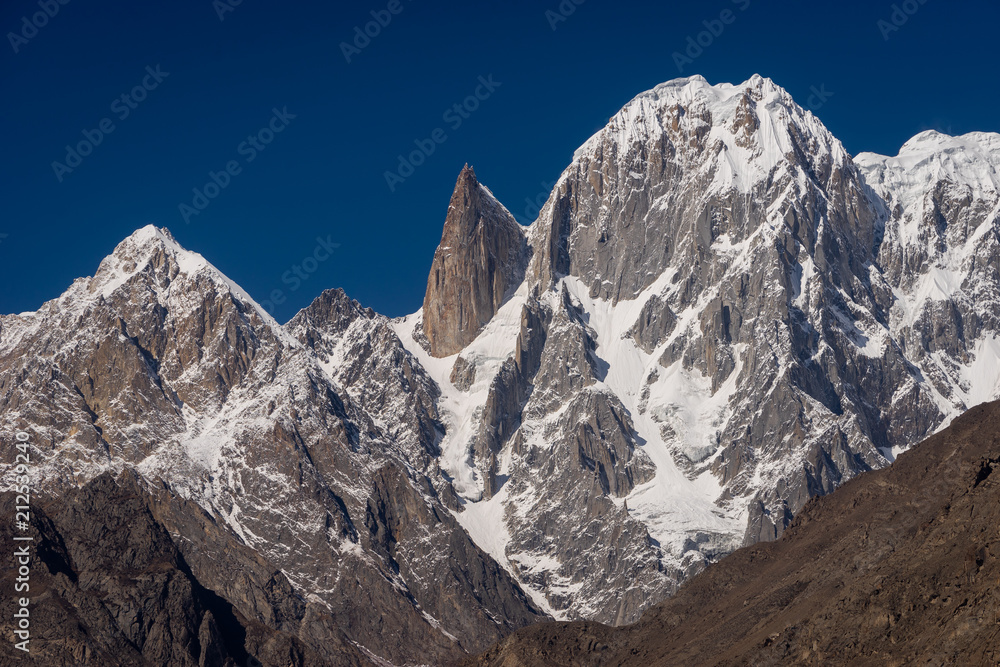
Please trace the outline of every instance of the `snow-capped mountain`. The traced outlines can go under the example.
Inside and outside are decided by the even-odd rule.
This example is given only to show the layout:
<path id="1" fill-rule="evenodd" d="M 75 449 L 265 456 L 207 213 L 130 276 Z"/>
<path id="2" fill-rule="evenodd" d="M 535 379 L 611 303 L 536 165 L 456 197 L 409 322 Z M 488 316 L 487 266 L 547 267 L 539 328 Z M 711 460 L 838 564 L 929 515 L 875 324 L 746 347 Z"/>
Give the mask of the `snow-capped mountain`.
<path id="1" fill-rule="evenodd" d="M 436 388 L 400 344 L 387 321 L 331 290 L 282 328 L 249 297 L 200 256 L 180 248 L 167 231 L 148 226 L 123 241 L 92 278 L 79 280 L 61 297 L 36 312 L 0 318 L 0 416 L 5 432 L 22 429 L 31 435 L 35 492 L 56 498 L 104 473 L 139 472 L 158 514 L 199 583 L 232 604 L 249 628 L 256 623 L 293 638 L 332 664 L 357 664 L 340 656 L 340 645 L 354 645 L 371 656 L 398 664 L 419 660 L 441 662 L 485 647 L 514 628 L 542 618 L 508 574 L 474 544 L 447 508 L 458 504 L 436 464 Z M 147 638 L 139 627 L 124 627 L 125 640 L 138 646 Z M 13 467 L 6 465 L 2 483 L 13 489 Z M 54 654 L 47 664 L 64 664 Z"/>
<path id="2" fill-rule="evenodd" d="M 908 141 L 894 158 L 865 153 L 856 158 L 866 180 L 885 204 L 885 239 L 878 257 L 880 267 L 894 291 L 894 302 L 889 314 L 889 328 L 910 361 L 920 369 L 937 407 L 947 423 L 962 411 L 1000 395 L 1000 303 L 997 299 L 1000 266 L 1000 134 L 976 133 L 954 138 L 929 130 Z"/>
<path id="3" fill-rule="evenodd" d="M 32 433 L 39 488 L 53 496 L 107 473 L 138 472 L 196 579 L 254 622 L 287 634 L 316 652 L 333 635 L 377 661 L 435 661 L 482 648 L 511 630 L 548 616 L 629 623 L 695 572 L 743 544 L 776 538 L 811 495 L 824 494 L 863 471 L 887 466 L 898 454 L 978 403 L 1000 396 L 1000 134 L 917 135 L 894 158 L 865 154 L 852 158 L 819 120 L 767 78 L 714 86 L 695 76 L 664 84 L 635 98 L 577 151 L 533 225 L 523 229 L 468 167 L 460 173 L 420 312 L 390 321 L 331 289 L 282 327 L 203 258 L 179 247 L 167 231 L 147 226 L 124 241 L 96 272 L 35 312 L 0 317 L 0 424 Z M 205 513 L 196 523 L 184 518 L 193 505 Z M 6 465 L 2 484 L 12 487 L 13 471 Z"/>
<path id="4" fill-rule="evenodd" d="M 508 274 L 527 264 L 525 276 L 472 341 L 457 355 L 436 359 L 436 335 L 452 335 L 440 325 L 421 328 L 422 312 L 396 325 L 401 338 L 442 389 L 442 466 L 468 503 L 458 520 L 527 587 L 545 596 L 550 614 L 619 623 L 636 619 L 643 608 L 702 566 L 744 543 L 776 538 L 810 496 L 826 493 L 862 471 L 880 467 L 967 408 L 997 396 L 998 229 L 996 135 L 912 140 L 897 158 L 851 157 L 819 120 L 768 79 L 755 77 L 743 84 L 710 86 L 701 76 L 669 82 L 637 97 L 577 151 L 528 234 L 524 258 L 504 255 Z M 463 244 L 450 240 L 438 249 L 427 294 L 443 294 L 440 266 L 449 265 L 456 284 L 475 269 Z M 454 197 L 444 237 L 457 227 Z M 479 219 L 497 219 L 493 200 Z M 468 189 L 466 171 L 457 190 Z"/>

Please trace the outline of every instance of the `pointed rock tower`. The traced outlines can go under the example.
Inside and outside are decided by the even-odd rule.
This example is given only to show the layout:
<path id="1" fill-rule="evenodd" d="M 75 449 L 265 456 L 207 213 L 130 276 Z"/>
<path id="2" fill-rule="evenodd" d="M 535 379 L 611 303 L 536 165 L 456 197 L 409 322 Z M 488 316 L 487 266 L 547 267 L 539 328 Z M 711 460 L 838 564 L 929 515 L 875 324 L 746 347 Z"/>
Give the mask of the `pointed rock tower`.
<path id="1" fill-rule="evenodd" d="M 524 232 L 509 211 L 500 204 L 490 191 L 479 183 L 472 168 L 466 165 L 460 174 L 451 199 L 441 242 L 434 256 L 423 307 L 423 327 L 433 357 L 445 357 L 457 353 L 472 341 L 500 307 L 510 291 L 522 281 L 526 260 L 527 246 Z"/>

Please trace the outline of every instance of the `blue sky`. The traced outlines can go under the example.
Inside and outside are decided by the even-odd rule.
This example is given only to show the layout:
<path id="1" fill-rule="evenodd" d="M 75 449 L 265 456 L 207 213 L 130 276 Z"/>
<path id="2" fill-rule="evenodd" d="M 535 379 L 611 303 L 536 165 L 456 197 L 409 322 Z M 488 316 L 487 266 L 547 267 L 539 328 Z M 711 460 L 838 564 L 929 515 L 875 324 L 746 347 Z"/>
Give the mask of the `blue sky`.
<path id="1" fill-rule="evenodd" d="M 95 268 L 122 238 L 147 223 L 168 227 L 182 244 L 201 253 L 263 303 L 278 289 L 284 302 L 272 306 L 277 320 L 285 321 L 327 287 L 341 287 L 365 305 L 395 317 L 419 308 L 455 178 L 466 161 L 516 216 L 529 217 L 578 147 L 634 95 L 663 81 L 698 73 L 712 82 L 742 82 L 756 72 L 774 79 L 819 116 L 852 153 L 870 150 L 894 155 L 909 137 L 928 128 L 946 132 L 999 131 L 995 30 L 1000 14 L 996 2 L 926 0 L 807 3 L 800 0 L 722 0 L 694 3 L 557 0 L 534 2 L 430 2 L 420 0 L 290 3 L 261 0 L 106 1 L 6 0 L 0 10 L 0 103 L 2 111 L 0 178 L 4 205 L 0 221 L 0 313 L 31 311 Z M 411 172 L 397 157 L 423 150 Z M 84 155 L 67 154 L 82 141 Z"/>

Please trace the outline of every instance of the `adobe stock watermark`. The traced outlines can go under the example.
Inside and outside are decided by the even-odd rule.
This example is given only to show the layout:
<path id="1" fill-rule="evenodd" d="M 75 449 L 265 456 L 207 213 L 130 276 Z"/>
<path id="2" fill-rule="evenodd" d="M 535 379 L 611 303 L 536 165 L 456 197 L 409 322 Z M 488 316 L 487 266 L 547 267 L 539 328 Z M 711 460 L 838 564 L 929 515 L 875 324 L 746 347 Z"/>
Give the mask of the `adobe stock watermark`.
<path id="1" fill-rule="evenodd" d="M 83 138 L 74 145 L 65 145 L 66 154 L 63 162 L 56 160 L 51 163 L 56 179 L 61 183 L 66 175 L 70 174 L 82 164 L 84 158 L 92 154 L 95 148 L 101 144 L 107 135 L 115 131 L 116 126 L 111 117 L 105 117 L 99 121 L 94 129 L 86 129 L 82 131 Z M 121 121 L 127 120 L 141 102 L 169 76 L 169 72 L 162 72 L 159 64 L 154 68 L 147 65 L 145 75 L 140 83 L 111 102 L 110 111 Z"/>
<path id="2" fill-rule="evenodd" d="M 398 163 L 395 171 L 385 170 L 384 177 L 391 192 L 395 192 L 397 186 L 405 182 L 436 150 L 438 146 L 446 142 L 449 136 L 441 126 L 430 132 L 428 138 L 414 140 L 415 149 L 407 155 L 398 155 Z M 489 99 L 503 83 L 495 81 L 492 74 L 485 77 L 478 76 L 478 84 L 473 93 L 445 110 L 442 115 L 442 119 L 452 131 L 457 131 L 471 115 L 480 107 L 481 103 Z"/>
<path id="3" fill-rule="evenodd" d="M 227 14 L 235 11 L 236 8 L 242 4 L 243 0 L 213 0 L 212 5 L 213 9 L 215 10 L 220 22 L 224 22 Z"/>
<path id="4" fill-rule="evenodd" d="M 69 4 L 70 0 L 40 0 L 37 4 L 41 11 L 36 12 L 30 16 L 22 16 L 20 29 L 17 33 L 9 32 L 7 36 L 15 54 L 18 54 L 22 46 L 28 44 L 31 39 L 38 35 L 38 31 L 48 25 L 49 21 L 59 13 L 61 7 Z"/>
<path id="5" fill-rule="evenodd" d="M 31 528 L 31 510 L 30 506 L 32 491 L 31 479 L 30 436 L 27 432 L 19 431 L 15 435 L 15 447 L 16 451 L 13 469 L 16 476 L 14 490 L 15 496 L 13 524 L 14 536 L 13 560 L 16 566 L 16 576 L 14 580 L 14 592 L 23 596 L 15 598 L 15 609 L 13 617 L 15 648 L 29 654 L 29 643 L 31 638 L 30 601 L 31 565 L 32 560 L 31 547 L 33 536 L 28 532 Z"/>
<path id="6" fill-rule="evenodd" d="M 534 199 L 526 197 L 524 201 L 526 205 L 522 214 L 513 214 L 517 222 L 523 225 L 530 225 L 536 220 L 541 210 L 558 181 L 548 183 L 544 181 L 540 183 L 541 189 Z"/>
<path id="7" fill-rule="evenodd" d="M 351 63 L 353 58 L 358 55 L 371 44 L 373 39 L 377 38 L 390 24 L 394 17 L 402 13 L 405 8 L 401 0 L 389 0 L 384 9 L 370 11 L 372 20 L 360 25 L 355 26 L 351 43 L 341 41 L 339 45 L 347 63 Z"/>
<path id="8" fill-rule="evenodd" d="M 552 31 L 556 31 L 560 24 L 568 20 L 571 15 L 575 13 L 576 9 L 587 0 L 562 0 L 555 10 L 546 10 L 545 17 L 551 27 Z"/>
<path id="9" fill-rule="evenodd" d="M 812 112 L 816 112 L 826 104 L 836 93 L 827 90 L 825 84 L 820 84 L 819 88 L 814 85 L 810 87 L 810 95 L 806 100 L 806 108 Z"/>
<path id="10" fill-rule="evenodd" d="M 696 34 L 688 36 L 686 48 L 683 52 L 676 51 L 671 55 L 679 73 L 683 73 L 686 66 L 690 65 L 714 44 L 717 39 L 725 32 L 726 28 L 736 22 L 739 14 L 728 7 L 720 12 L 718 18 L 703 20 L 702 25 L 706 28 Z M 731 0 L 732 5 L 736 5 L 740 12 L 744 12 L 751 6 L 751 0 Z"/>
<path id="11" fill-rule="evenodd" d="M 888 42 L 893 33 L 898 32 L 920 8 L 928 2 L 928 0 L 905 0 L 904 2 L 892 5 L 889 20 L 881 19 L 877 22 L 877 26 L 883 37 L 884 41 Z"/>
<path id="12" fill-rule="evenodd" d="M 0 233 L 0 244 L 2 244 L 4 240 L 8 238 L 9 236 L 9 234 L 5 233 Z"/>
<path id="13" fill-rule="evenodd" d="M 334 250 L 340 247 L 339 243 L 333 243 L 329 234 L 325 239 L 321 237 L 316 237 L 316 245 L 311 253 L 301 260 L 298 264 L 294 264 L 281 275 L 281 282 L 289 287 L 288 292 L 294 292 L 317 271 L 320 265 L 328 260 L 332 255 Z M 274 289 L 268 294 L 269 298 L 260 304 L 267 312 L 273 316 L 275 307 L 284 304 L 287 300 L 286 292 L 281 289 Z"/>
<path id="14" fill-rule="evenodd" d="M 228 160 L 223 168 L 217 172 L 210 170 L 208 174 L 208 181 L 200 188 L 196 187 L 192 189 L 193 197 L 190 204 L 183 202 L 178 205 L 180 215 L 186 224 L 190 224 L 191 218 L 200 215 L 231 183 L 233 178 L 242 173 L 244 164 L 250 164 L 272 143 L 277 135 L 284 131 L 297 115 L 288 112 L 287 107 L 283 107 L 280 111 L 276 108 L 272 108 L 272 115 L 267 124 L 255 133 L 250 135 L 236 147 L 236 153 L 243 158 L 243 163 L 237 159 Z"/>

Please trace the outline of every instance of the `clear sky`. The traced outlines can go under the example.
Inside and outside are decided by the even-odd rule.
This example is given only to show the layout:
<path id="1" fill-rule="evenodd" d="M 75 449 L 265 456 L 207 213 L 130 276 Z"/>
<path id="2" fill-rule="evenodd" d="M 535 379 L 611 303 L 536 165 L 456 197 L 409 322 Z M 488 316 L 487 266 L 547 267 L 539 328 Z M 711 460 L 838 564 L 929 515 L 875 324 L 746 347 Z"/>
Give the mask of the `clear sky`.
<path id="1" fill-rule="evenodd" d="M 466 161 L 515 215 L 529 219 L 577 148 L 635 94 L 681 75 L 702 74 L 711 82 L 743 82 L 755 73 L 770 77 L 816 113 L 852 153 L 869 150 L 894 155 L 909 137 L 927 128 L 947 132 L 1000 131 L 996 32 L 1000 14 L 997 2 L 927 0 L 885 1 L 721 0 L 693 3 L 586 0 L 435 2 L 427 0 L 358 0 L 350 2 L 278 2 L 274 0 L 106 0 L 4 0 L 0 13 L 0 103 L 2 110 L 0 177 L 0 313 L 28 311 L 59 295 L 76 277 L 92 275 L 101 259 L 124 237 L 147 223 L 168 227 L 183 246 L 198 251 L 263 303 L 278 289 L 284 302 L 273 307 L 277 320 L 285 321 L 327 287 L 341 287 L 364 304 L 393 317 L 419 308 L 455 178 Z M 398 159 L 421 149 L 411 173 Z"/>

